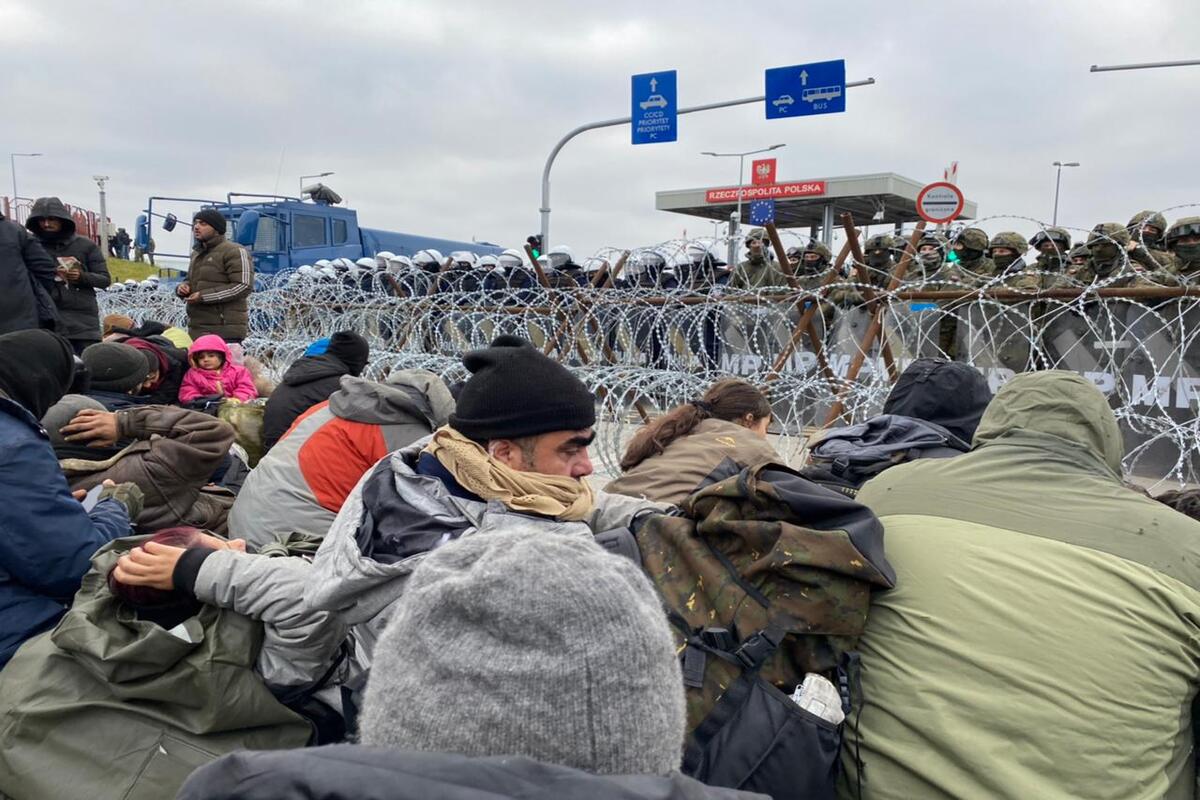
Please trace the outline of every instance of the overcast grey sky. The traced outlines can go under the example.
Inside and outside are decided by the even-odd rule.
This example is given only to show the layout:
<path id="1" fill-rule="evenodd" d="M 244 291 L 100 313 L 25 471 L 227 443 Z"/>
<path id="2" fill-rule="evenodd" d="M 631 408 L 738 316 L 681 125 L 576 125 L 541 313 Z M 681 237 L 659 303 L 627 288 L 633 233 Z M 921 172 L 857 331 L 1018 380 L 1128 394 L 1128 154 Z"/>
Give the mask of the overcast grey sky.
<path id="1" fill-rule="evenodd" d="M 1060 221 L 1079 227 L 1127 219 L 1136 210 L 1200 202 L 1196 163 L 1200 67 L 1090 74 L 1088 65 L 1200 58 L 1200 4 L 1194 0 L 978 0 L 974 2 L 757 2 L 749 14 L 723 2 L 449 2 L 248 0 L 195 3 L 0 0 L 0 153 L 42 151 L 46 157 L 17 161 L 21 195 L 57 194 L 68 202 L 97 207 L 93 173 L 109 174 L 109 213 L 129 229 L 150 194 L 217 197 L 229 190 L 296 192 L 299 174 L 333 170 L 329 181 L 368 226 L 516 246 L 537 229 L 541 167 L 556 139 L 580 123 L 628 114 L 631 73 L 677 68 L 681 106 L 761 94 L 764 68 L 844 57 L 849 81 L 874 76 L 877 86 L 849 90 L 846 114 L 768 122 L 758 105 L 681 117 L 677 143 L 632 147 L 627 126 L 590 132 L 571 142 L 556 161 L 553 186 L 553 238 L 584 255 L 602 246 L 633 246 L 712 231 L 711 223 L 653 210 L 655 190 L 736 183 L 737 161 L 706 158 L 699 151 L 752 149 L 781 141 L 780 180 L 891 171 L 923 181 L 938 179 L 946 162 L 958 160 L 960 185 L 984 215 L 1009 214 L 1050 219 L 1056 159 L 1083 162 L 1064 176 Z"/>

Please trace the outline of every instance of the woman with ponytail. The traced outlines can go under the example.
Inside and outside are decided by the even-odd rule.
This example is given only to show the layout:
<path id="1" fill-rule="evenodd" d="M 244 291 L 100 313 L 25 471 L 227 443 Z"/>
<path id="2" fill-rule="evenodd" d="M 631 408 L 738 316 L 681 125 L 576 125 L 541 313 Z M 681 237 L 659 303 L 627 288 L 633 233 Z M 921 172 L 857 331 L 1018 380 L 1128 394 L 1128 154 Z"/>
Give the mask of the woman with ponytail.
<path id="1" fill-rule="evenodd" d="M 632 439 L 621 462 L 622 476 L 609 484 L 604 491 L 677 504 L 688 496 L 728 457 L 743 467 L 769 461 L 783 461 L 765 438 L 772 414 L 769 402 L 759 389 L 741 380 L 727 379 L 713 384 L 700 399 L 679 406 L 645 424 Z"/>

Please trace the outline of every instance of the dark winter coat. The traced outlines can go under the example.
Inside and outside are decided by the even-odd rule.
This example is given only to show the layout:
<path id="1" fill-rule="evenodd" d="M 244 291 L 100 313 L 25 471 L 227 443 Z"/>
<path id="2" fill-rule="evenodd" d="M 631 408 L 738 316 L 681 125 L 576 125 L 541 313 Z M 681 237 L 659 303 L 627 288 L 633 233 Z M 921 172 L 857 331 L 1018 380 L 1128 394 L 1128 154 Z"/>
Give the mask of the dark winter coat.
<path id="1" fill-rule="evenodd" d="M 53 326 L 54 310 L 49 295 L 56 273 L 56 263 L 32 235 L 19 225 L 0 216 L 0 334 L 21 330 Z"/>
<path id="2" fill-rule="evenodd" d="M 482 758 L 451 754 L 415 752 L 353 745 L 336 745 L 302 750 L 233 753 L 194 772 L 177 796 L 181 800 L 335 800 L 352 796 L 361 800 L 499 800 L 506 798 L 568 798 L 582 800 L 766 800 L 764 795 L 706 786 L 684 775 L 595 775 L 564 766 L 546 764 L 522 757 L 502 756 Z"/>
<path id="3" fill-rule="evenodd" d="M 145 532 L 182 525 L 224 533 L 226 516 L 233 500 L 232 495 L 201 492 L 234 442 L 235 432 L 231 426 L 205 413 L 172 406 L 152 405 L 116 412 L 119 439 L 135 441 L 114 455 L 61 458 L 60 465 L 72 489 L 90 489 L 106 480 L 136 483 L 144 492 L 144 508 L 136 521 Z M 71 449 L 70 456 L 87 455 L 77 447 Z"/>
<path id="4" fill-rule="evenodd" d="M 187 282 L 192 292 L 200 292 L 200 300 L 187 304 L 189 335 L 194 339 L 205 334 L 215 334 L 228 341 L 233 340 L 240 341 L 248 335 L 248 298 L 253 288 L 254 274 L 251 257 L 245 249 L 221 235 L 199 245 L 191 257 Z"/>
<path id="5" fill-rule="evenodd" d="M 111 279 L 105 258 L 100 248 L 93 241 L 75 233 L 76 225 L 60 199 L 51 197 L 37 199 L 25 226 L 33 233 L 52 259 L 73 257 L 78 260 L 82 273 L 78 283 L 55 282 L 51 293 L 61 324 L 60 333 L 71 341 L 96 342 L 101 341 L 101 328 L 95 289 L 104 289 L 110 285 Z M 62 233 L 49 238 L 39 230 L 38 221 L 43 218 L 57 218 L 63 221 Z"/>
<path id="6" fill-rule="evenodd" d="M 130 534 L 129 520 L 123 506 L 111 499 L 99 502 L 88 514 L 71 494 L 45 432 L 33 415 L 18 403 L 0 396 L 0 475 L 0 483 L 4 488 L 4 509 L 0 516 L 0 669 L 26 639 L 53 626 L 63 614 L 90 566 L 91 554 L 112 539 Z"/>
<path id="7" fill-rule="evenodd" d="M 302 357 L 291 365 L 267 402 L 263 421 L 264 453 L 273 447 L 299 416 L 313 406 L 326 400 L 339 389 L 341 376 L 351 374 L 350 368 L 337 357 L 326 354 L 320 356 Z"/>

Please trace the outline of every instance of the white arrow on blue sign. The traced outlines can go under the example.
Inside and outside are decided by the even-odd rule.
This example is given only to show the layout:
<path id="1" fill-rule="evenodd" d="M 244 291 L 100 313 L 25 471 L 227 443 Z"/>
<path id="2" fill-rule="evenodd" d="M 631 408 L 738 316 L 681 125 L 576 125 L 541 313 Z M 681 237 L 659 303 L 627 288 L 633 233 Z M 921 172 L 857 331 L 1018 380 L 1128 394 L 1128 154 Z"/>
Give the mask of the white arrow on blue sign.
<path id="1" fill-rule="evenodd" d="M 632 76 L 631 123 L 632 145 L 677 141 L 677 99 L 676 70 Z"/>
<path id="2" fill-rule="evenodd" d="M 765 115 L 767 119 L 774 119 L 832 113 L 845 112 L 845 60 L 836 60 L 768 69 L 765 72 Z"/>

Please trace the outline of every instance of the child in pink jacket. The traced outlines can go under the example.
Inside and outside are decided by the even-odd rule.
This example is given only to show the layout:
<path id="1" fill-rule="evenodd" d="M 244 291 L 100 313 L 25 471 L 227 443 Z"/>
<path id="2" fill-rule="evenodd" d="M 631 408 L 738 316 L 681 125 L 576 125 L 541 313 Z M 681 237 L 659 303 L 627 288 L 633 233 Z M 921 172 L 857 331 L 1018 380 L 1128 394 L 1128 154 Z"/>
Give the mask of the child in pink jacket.
<path id="1" fill-rule="evenodd" d="M 208 334 L 196 339 L 188 350 L 191 367 L 186 373 L 180 386 L 179 403 L 186 405 L 199 398 L 217 396 L 245 401 L 255 399 L 258 395 L 250 372 L 244 367 L 233 363 L 228 345 L 220 336 Z"/>

